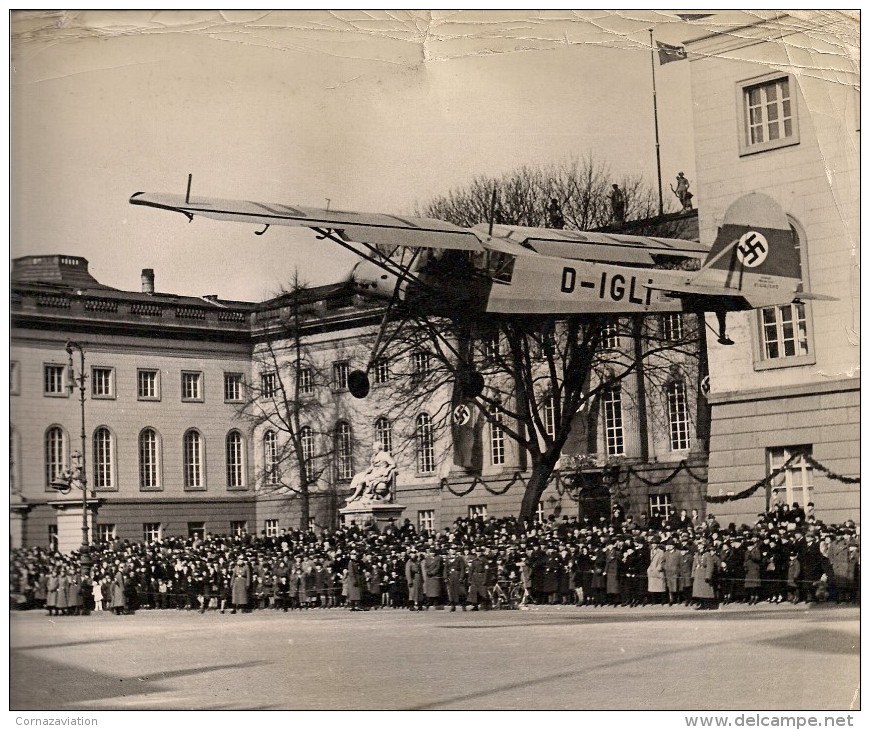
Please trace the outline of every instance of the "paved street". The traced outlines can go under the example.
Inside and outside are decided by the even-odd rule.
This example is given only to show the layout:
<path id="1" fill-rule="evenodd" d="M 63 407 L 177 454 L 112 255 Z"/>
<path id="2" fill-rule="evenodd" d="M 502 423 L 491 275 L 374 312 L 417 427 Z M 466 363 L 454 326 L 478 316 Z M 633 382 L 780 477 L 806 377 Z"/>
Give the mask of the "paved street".
<path id="1" fill-rule="evenodd" d="M 572 607 L 477 613 L 389 610 L 352 613 L 342 609 L 288 613 L 265 611 L 235 615 L 170 611 L 142 611 L 132 616 L 46 617 L 41 610 L 11 615 L 11 708 L 81 710 L 138 709 L 674 709 L 857 710 L 859 681 L 858 608 L 767 605 L 758 607 L 728 606 L 717 612 L 698 612 L 681 607 L 583 609 Z"/>

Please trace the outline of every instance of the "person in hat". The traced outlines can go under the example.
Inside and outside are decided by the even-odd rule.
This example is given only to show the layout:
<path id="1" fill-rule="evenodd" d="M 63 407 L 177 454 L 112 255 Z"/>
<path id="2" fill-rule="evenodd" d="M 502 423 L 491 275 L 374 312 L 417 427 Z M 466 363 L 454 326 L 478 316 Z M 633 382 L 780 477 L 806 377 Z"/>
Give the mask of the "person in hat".
<path id="1" fill-rule="evenodd" d="M 750 539 L 749 546 L 745 553 L 744 562 L 744 589 L 746 593 L 748 604 L 753 605 L 758 603 L 761 584 L 761 579 L 763 555 L 760 543 L 758 537 L 754 536 Z"/>
<path id="2" fill-rule="evenodd" d="M 460 603 L 463 611 L 467 610 L 465 604 L 467 567 L 463 556 L 457 553 L 456 549 L 452 547 L 448 550 L 448 557 L 444 562 L 444 578 L 447 594 L 448 601 L 451 607 L 449 611 L 456 612 L 456 603 Z"/>
<path id="3" fill-rule="evenodd" d="M 659 541 L 653 543 L 650 555 L 650 561 L 646 571 L 647 579 L 647 589 L 652 603 L 658 605 L 663 604 L 666 591 L 665 550 Z"/>
<path id="4" fill-rule="evenodd" d="M 343 582 L 343 591 L 345 595 L 351 611 L 357 611 L 361 610 L 359 606 L 362 596 L 362 573 L 358 557 L 358 553 L 354 549 L 350 554 L 345 570 Z"/>
<path id="5" fill-rule="evenodd" d="M 425 601 L 423 570 L 416 548 L 411 547 L 408 552 L 408 556 L 404 566 L 406 580 L 408 591 L 408 604 L 411 611 L 421 610 Z"/>
<path id="6" fill-rule="evenodd" d="M 664 544 L 664 575 L 669 607 L 673 605 L 675 602 L 679 602 L 680 558 L 680 554 L 676 549 L 676 544 L 673 539 L 667 539 Z"/>
<path id="7" fill-rule="evenodd" d="M 424 589 L 426 600 L 425 607 L 434 604 L 440 604 L 442 596 L 442 584 L 444 568 L 444 563 L 442 555 L 435 548 L 430 546 L 427 549 L 422 562 L 423 572 Z"/>
<path id="8" fill-rule="evenodd" d="M 231 614 L 235 614 L 239 610 L 244 612 L 248 612 L 249 595 L 248 594 L 252 579 L 250 567 L 245 561 L 244 557 L 239 557 L 233 570 L 231 576 L 232 598 L 232 607 Z"/>
<path id="9" fill-rule="evenodd" d="M 718 608 L 718 603 L 715 592 L 715 579 L 718 559 L 712 549 L 711 543 L 707 540 L 699 540 L 699 549 L 695 556 L 693 567 L 693 580 L 692 597 L 698 602 L 697 609 L 702 610 L 710 610 Z"/>
<path id="10" fill-rule="evenodd" d="M 472 611 L 479 611 L 479 605 L 487 600 L 488 594 L 486 587 L 487 566 L 485 562 L 474 547 L 467 548 L 465 558 L 466 562 L 468 586 L 467 597 L 468 602 L 472 605 Z"/>

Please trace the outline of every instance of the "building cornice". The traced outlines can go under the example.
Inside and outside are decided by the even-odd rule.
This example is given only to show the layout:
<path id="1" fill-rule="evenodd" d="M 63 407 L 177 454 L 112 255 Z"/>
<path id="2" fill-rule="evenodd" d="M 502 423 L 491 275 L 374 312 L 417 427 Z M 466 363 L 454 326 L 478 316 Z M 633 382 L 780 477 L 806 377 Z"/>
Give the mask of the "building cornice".
<path id="1" fill-rule="evenodd" d="M 768 400 L 798 397 L 840 392 L 860 391 L 860 375 L 856 377 L 816 382 L 757 389 L 711 393 L 708 397 L 708 402 L 712 405 L 726 405 L 750 401 Z"/>
<path id="2" fill-rule="evenodd" d="M 718 30 L 702 36 L 684 41 L 690 61 L 702 60 L 708 57 L 721 55 L 766 42 L 777 42 L 784 38 L 803 31 L 803 28 L 781 22 L 790 17 L 788 13 L 779 12 L 771 17 L 760 20 L 754 23 Z"/>

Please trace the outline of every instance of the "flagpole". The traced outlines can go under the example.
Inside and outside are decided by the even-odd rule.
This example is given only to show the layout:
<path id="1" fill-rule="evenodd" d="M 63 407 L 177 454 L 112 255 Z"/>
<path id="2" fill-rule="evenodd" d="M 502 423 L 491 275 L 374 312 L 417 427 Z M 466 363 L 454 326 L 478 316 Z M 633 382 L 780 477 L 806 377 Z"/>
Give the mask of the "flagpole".
<path id="1" fill-rule="evenodd" d="M 655 129 L 655 141 L 657 172 L 659 211 L 659 216 L 663 216 L 663 202 L 662 181 L 658 119 L 657 110 L 657 99 L 655 69 L 655 44 L 653 38 L 653 29 L 649 29 L 651 54 L 653 97 L 654 123 Z"/>

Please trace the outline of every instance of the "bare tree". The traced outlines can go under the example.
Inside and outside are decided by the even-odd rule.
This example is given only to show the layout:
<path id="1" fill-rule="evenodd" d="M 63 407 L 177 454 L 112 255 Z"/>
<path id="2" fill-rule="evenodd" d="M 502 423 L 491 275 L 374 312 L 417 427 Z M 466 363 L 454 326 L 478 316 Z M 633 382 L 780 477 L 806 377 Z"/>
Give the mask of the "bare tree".
<path id="1" fill-rule="evenodd" d="M 306 339 L 306 328 L 317 315 L 317 302 L 296 272 L 286 291 L 268 302 L 258 315 L 251 382 L 247 384 L 244 400 L 239 407 L 239 415 L 248 422 L 258 444 L 262 446 L 262 460 L 256 471 L 257 485 L 261 492 L 297 498 L 300 509 L 300 529 L 308 529 L 311 493 L 316 484 L 328 481 L 335 438 L 334 427 L 326 424 L 326 405 L 322 398 L 313 397 L 319 386 L 329 385 L 329 376 L 311 355 Z"/>
<path id="2" fill-rule="evenodd" d="M 449 429 L 451 410 L 444 406 L 457 404 L 456 388 L 452 400 L 437 395 L 473 368 L 480 368 L 487 382 L 483 392 L 472 400 L 480 417 L 516 443 L 530 470 L 519 515 L 522 520 L 532 520 L 540 499 L 574 429 L 586 427 L 586 442 L 594 444 L 601 402 L 612 403 L 615 394 L 627 393 L 634 399 L 640 422 L 642 456 L 646 452 L 647 392 L 665 393 L 670 383 L 684 382 L 693 393 L 696 380 L 699 330 L 695 325 L 682 327 L 678 337 L 659 316 L 609 317 L 601 315 L 549 316 L 469 315 L 439 318 L 421 317 L 409 306 L 401 334 L 392 333 L 392 356 L 407 361 L 410 352 L 426 352 L 433 362 L 425 374 L 396 383 L 395 411 L 409 415 L 433 404 L 437 404 L 437 429 Z M 546 227 L 551 201 L 558 201 L 567 227 L 587 229 L 608 225 L 611 216 L 607 194 L 612 183 L 606 166 L 587 158 L 552 167 L 518 169 L 497 180 L 478 177 L 467 187 L 440 196 L 422 210 L 423 214 L 469 227 L 493 217 L 498 223 Z M 621 181 L 629 215 L 648 215 L 656 210 L 652 191 L 638 179 Z M 497 189 L 493 212 L 493 187 Z"/>

